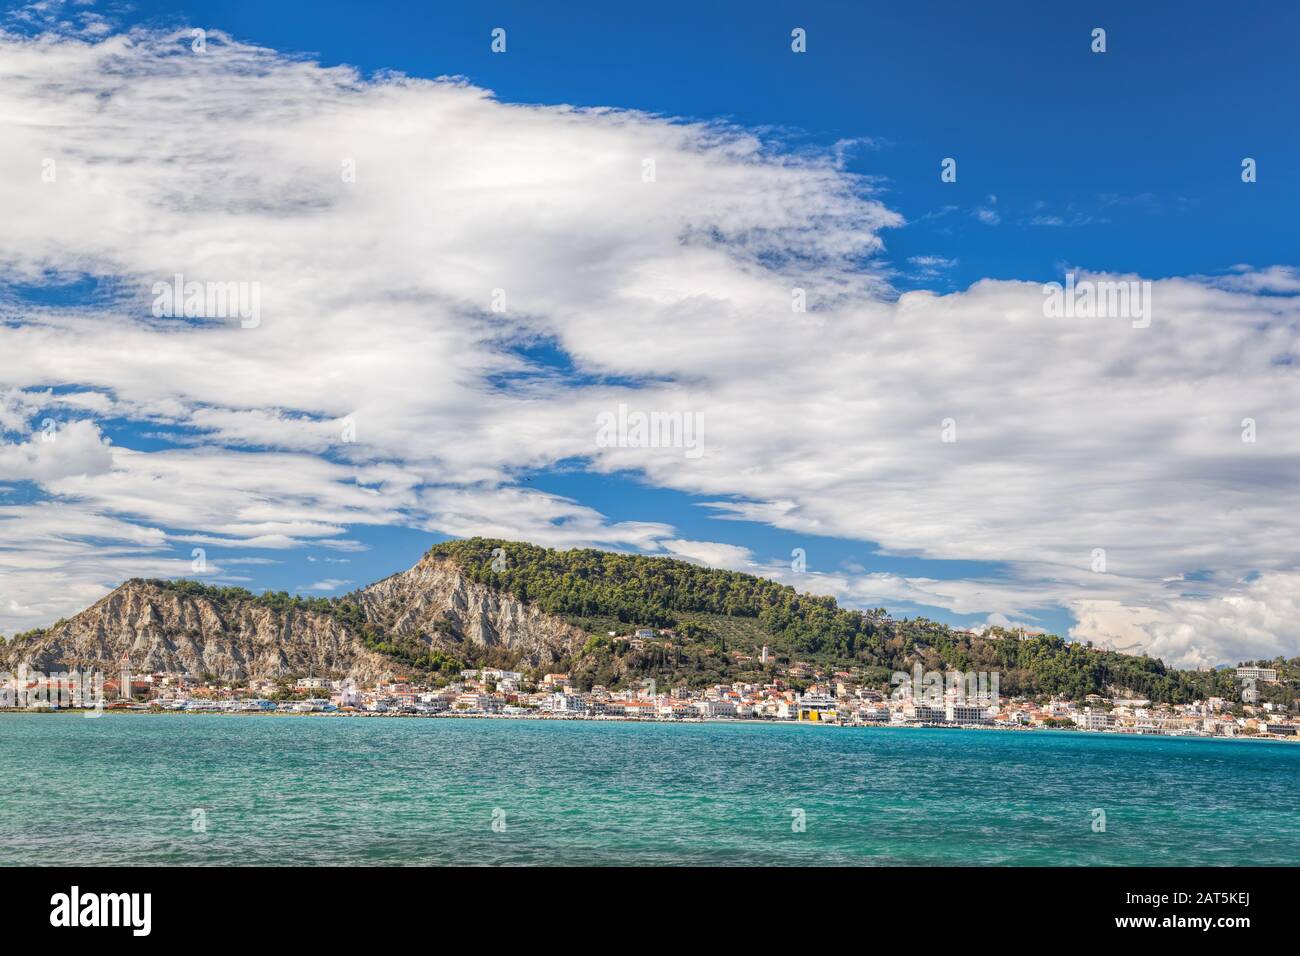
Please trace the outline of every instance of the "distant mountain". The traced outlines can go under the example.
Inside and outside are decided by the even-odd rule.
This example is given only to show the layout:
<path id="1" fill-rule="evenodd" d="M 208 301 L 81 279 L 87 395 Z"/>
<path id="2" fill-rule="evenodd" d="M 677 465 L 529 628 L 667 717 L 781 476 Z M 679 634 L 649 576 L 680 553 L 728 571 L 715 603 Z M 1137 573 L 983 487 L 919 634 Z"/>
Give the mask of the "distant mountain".
<path id="1" fill-rule="evenodd" d="M 12 671 L 21 661 L 40 671 L 95 667 L 114 673 L 127 653 L 134 671 L 182 671 L 229 680 L 283 676 L 350 676 L 363 682 L 399 675 L 449 677 L 465 666 L 497 666 L 531 671 L 566 670 L 579 684 L 617 686 L 653 678 L 662 685 L 771 680 L 798 661 L 826 671 L 849 670 L 866 682 L 888 686 L 890 673 L 920 664 L 928 670 L 998 671 L 1002 694 L 1054 693 L 1077 698 L 1091 693 L 1132 695 L 1176 703 L 1213 695 L 1236 697 L 1231 671 L 1178 671 L 1150 658 L 1097 650 L 1050 635 L 1024 638 L 996 629 L 978 636 L 921 618 L 897 621 L 880 609 L 865 611 L 842 609 L 833 598 L 802 594 L 764 578 L 672 560 L 586 549 L 557 551 L 522 543 L 477 538 L 437 544 L 413 567 L 339 599 L 305 598 L 179 581 L 130 580 L 83 613 L 0 645 L 0 665 Z M 672 631 L 644 642 L 610 638 L 646 627 Z M 770 661 L 759 660 L 766 644 Z"/>

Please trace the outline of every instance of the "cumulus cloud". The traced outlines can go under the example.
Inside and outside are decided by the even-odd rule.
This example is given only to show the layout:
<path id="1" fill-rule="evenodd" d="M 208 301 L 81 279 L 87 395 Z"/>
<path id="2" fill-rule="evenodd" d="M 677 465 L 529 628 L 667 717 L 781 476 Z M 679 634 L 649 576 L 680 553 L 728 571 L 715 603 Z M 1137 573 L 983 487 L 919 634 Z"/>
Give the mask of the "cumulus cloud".
<path id="1" fill-rule="evenodd" d="M 1162 606 L 1129 606 L 1107 601 L 1084 601 L 1077 606 L 1078 622 L 1075 635 L 1107 647 L 1132 652 L 1138 649 L 1159 657 L 1176 658 L 1197 667 L 1213 667 L 1224 659 L 1267 658 L 1295 655 L 1294 628 L 1300 609 L 1300 572 L 1268 572 L 1216 595 L 1181 596 Z"/>
<path id="2" fill-rule="evenodd" d="M 675 558 L 714 567 L 753 573 L 757 572 L 751 551 L 743 547 L 717 542 L 700 541 L 681 539 L 668 539 L 660 544 Z"/>
<path id="3" fill-rule="evenodd" d="M 166 539 L 162 530 L 104 515 L 73 503 L 43 502 L 0 507 L 0 631 L 15 632 L 49 624 L 55 619 L 93 603 L 128 576 L 172 577 L 190 573 L 189 562 L 166 558 L 159 553 Z"/>
<path id="4" fill-rule="evenodd" d="M 26 480 L 48 483 L 71 477 L 101 474 L 109 470 L 111 463 L 111 449 L 95 424 L 88 421 L 75 421 L 60 429 L 54 419 L 48 419 L 39 435 L 24 443 L 6 444 L 0 443 L 0 476 L 7 480 Z"/>
<path id="5" fill-rule="evenodd" d="M 664 553 L 726 567 L 749 567 L 862 604 L 907 601 L 1013 621 L 1059 606 L 1078 615 L 1077 636 L 1150 649 L 1186 664 L 1265 654 L 1286 645 L 1287 585 L 1297 568 L 1296 291 L 1291 267 L 1154 281 L 1149 328 L 1121 319 L 1048 319 L 1040 283 L 986 280 L 948 295 L 890 290 L 882 237 L 904 223 L 835 157 L 782 153 L 746 130 L 619 110 L 506 104 L 465 80 L 362 75 L 209 34 L 206 54 L 191 52 L 188 30 L 103 35 L 0 36 L 0 202 L 9 213 L 0 241 L 0 269 L 17 284 L 90 281 L 97 291 L 74 306 L 11 292 L 0 299 L 0 482 L 33 481 L 50 500 L 35 511 L 0 497 L 0 528 L 36 521 L 17 544 L 5 540 L 6 588 L 27 621 L 76 609 L 122 574 L 176 571 L 162 550 L 174 542 L 270 549 L 358 547 L 351 528 L 375 524 Z M 743 547 L 689 540 L 657 520 L 612 521 L 583 502 L 518 487 L 524 471 L 573 462 L 706 497 L 716 515 L 877 543 L 887 554 L 994 562 L 1000 572 L 952 581 L 884 574 L 806 574 L 758 566 Z M 596 442 L 596 417 L 620 406 L 702 416 L 703 454 L 689 457 L 679 443 Z M 176 277 L 258 290 L 258 321 L 228 314 L 155 315 L 155 287 Z M 144 449 L 106 443 L 94 422 L 113 417 L 172 438 Z M 47 449 L 30 431 L 52 406 L 71 422 Z M 1195 597 L 1166 581 L 1204 571 Z M 24 560 L 53 576 L 43 596 Z M 943 269 L 941 257 L 920 257 L 913 266 Z M 993 197 L 975 213 L 996 224 Z"/>

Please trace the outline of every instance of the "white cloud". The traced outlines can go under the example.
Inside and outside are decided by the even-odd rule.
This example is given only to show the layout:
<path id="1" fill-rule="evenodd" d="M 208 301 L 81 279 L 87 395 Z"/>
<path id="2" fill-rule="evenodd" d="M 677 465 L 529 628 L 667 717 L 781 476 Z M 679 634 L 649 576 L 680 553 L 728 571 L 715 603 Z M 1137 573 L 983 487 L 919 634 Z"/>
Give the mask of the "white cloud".
<path id="1" fill-rule="evenodd" d="M 1292 266 L 1275 265 L 1260 269 L 1255 269 L 1247 265 L 1239 265 L 1234 267 L 1228 275 L 1208 277 L 1198 277 L 1203 281 L 1221 288 L 1256 293 L 1275 293 L 1291 295 L 1300 293 L 1300 269 Z"/>
<path id="2" fill-rule="evenodd" d="M 1152 327 L 1135 330 L 1127 320 L 1047 320 L 1038 283 L 987 280 L 946 296 L 921 291 L 894 297 L 870 258 L 901 219 L 831 157 L 781 155 L 745 131 L 623 111 L 508 105 L 466 82 L 363 77 L 210 34 L 207 54 L 191 54 L 187 30 L 168 36 L 140 31 L 93 40 L 0 38 L 0 108 L 7 147 L 0 154 L 0 269 L 26 282 L 87 275 L 103 279 L 104 300 L 75 308 L 0 300 L 0 429 L 0 481 L 31 480 L 54 499 L 35 512 L 0 501 L 0 527 L 40 517 L 4 559 L 27 567 L 11 598 L 28 618 L 74 610 L 126 573 L 186 573 L 159 553 L 169 540 L 267 549 L 359 547 L 348 529 L 373 524 L 669 553 L 731 567 L 751 559 L 736 546 L 689 540 L 659 521 L 613 521 L 580 502 L 513 486 L 522 470 L 585 458 L 597 472 L 633 471 L 652 484 L 708 496 L 720 512 L 795 531 L 876 541 L 890 554 L 1004 563 L 1003 571 L 951 581 L 878 574 L 808 574 L 789 581 L 864 603 L 903 600 L 1016 621 L 1056 605 L 1077 610 L 1080 637 L 1137 642 L 1177 661 L 1222 660 L 1286 645 L 1284 580 L 1297 569 L 1296 301 L 1291 267 L 1154 282 Z M 643 409 L 699 411 L 706 422 L 704 456 L 689 460 L 679 448 L 596 447 L 594 417 L 624 401 Z M 261 324 L 152 317 L 151 287 L 180 273 L 190 280 L 259 283 Z M 91 419 L 112 417 L 179 434 L 188 447 L 145 450 L 106 444 Z M 70 423 L 51 449 L 23 430 L 55 406 Z M 531 364 L 511 347 L 543 344 L 562 350 L 575 371 Z M 1187 598 L 1164 579 L 1195 572 L 1205 597 Z M 1092 549 L 1107 549 L 1108 572 L 1091 572 Z M 1240 441 L 1245 417 L 1258 422 L 1258 442 Z M 809 311 L 792 311 L 792 289 L 805 290 Z M 945 418 L 955 419 L 958 441 L 939 440 Z"/>
<path id="3" fill-rule="evenodd" d="M 0 506 L 0 631 L 17 632 L 44 625 L 93 603 L 126 578 L 135 575 L 170 577 L 189 573 L 189 562 L 168 559 L 157 554 L 166 541 L 162 531 L 113 518 L 73 504 L 42 502 L 33 504 Z"/>
<path id="4" fill-rule="evenodd" d="M 354 583 L 353 581 L 344 579 L 336 579 L 332 578 L 323 580 L 304 586 L 301 590 L 324 592 L 336 592 Z"/>
<path id="5" fill-rule="evenodd" d="M 623 549 L 657 549 L 659 540 L 671 536 L 673 528 L 661 523 L 633 521 L 610 523 L 596 510 L 560 496 L 511 488 L 431 488 L 421 494 L 421 506 L 426 516 L 420 526 L 428 530 L 456 536 L 477 535 L 525 540 L 543 546 L 564 548 L 581 546 Z"/>
<path id="6" fill-rule="evenodd" d="M 914 265 L 927 269 L 944 269 L 953 267 L 957 264 L 957 260 L 935 255 L 926 255 L 924 256 L 915 256 L 909 257 L 908 262 Z"/>
<path id="7" fill-rule="evenodd" d="M 698 541 L 679 539 L 670 539 L 661 542 L 663 548 L 669 552 L 672 557 L 714 567 L 754 573 L 758 570 L 754 565 L 752 553 L 747 548 L 718 542 Z"/>
<path id="8" fill-rule="evenodd" d="M 48 427 L 42 429 L 40 434 L 21 444 L 0 444 L 0 480 L 28 480 L 47 483 L 70 477 L 101 474 L 109 470 L 111 462 L 109 443 L 101 436 L 99 428 L 90 421 L 76 421 L 61 427 L 52 419 L 48 419 Z"/>
<path id="9" fill-rule="evenodd" d="M 1083 602 L 1076 608 L 1079 622 L 1075 635 L 1104 646 L 1131 652 L 1140 649 L 1155 656 L 1181 659 L 1194 666 L 1214 666 L 1226 659 L 1270 658 L 1295 655 L 1294 628 L 1300 609 L 1300 572 L 1269 572 L 1226 592 L 1210 596 L 1176 598 L 1163 607 L 1136 607 L 1101 601 Z"/>

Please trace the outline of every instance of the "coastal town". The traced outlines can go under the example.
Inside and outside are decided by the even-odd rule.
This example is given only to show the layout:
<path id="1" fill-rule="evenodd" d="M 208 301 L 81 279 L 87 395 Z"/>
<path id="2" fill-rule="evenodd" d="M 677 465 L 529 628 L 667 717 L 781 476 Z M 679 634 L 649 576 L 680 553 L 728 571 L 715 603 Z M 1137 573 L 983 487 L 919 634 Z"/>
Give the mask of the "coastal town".
<path id="1" fill-rule="evenodd" d="M 93 685 L 78 673 L 47 676 L 21 672 L 0 682 L 0 709 L 84 709 L 206 713 L 674 721 L 761 721 L 848 726 L 1046 729 L 1145 735 L 1271 738 L 1300 741 L 1300 698 L 1289 707 L 1259 699 L 1258 685 L 1279 683 L 1277 669 L 1249 666 L 1236 668 L 1240 700 L 1215 697 L 1174 706 L 1141 698 L 1088 695 L 1084 700 L 1003 698 L 997 694 L 997 675 L 948 673 L 895 674 L 892 687 L 871 686 L 852 670 L 826 671 L 811 662 L 792 661 L 772 682 L 716 684 L 707 688 L 659 687 L 649 679 L 632 688 L 576 687 L 567 673 L 536 674 L 495 668 L 463 669 L 453 679 L 431 683 L 402 676 L 364 688 L 347 679 L 323 676 L 286 676 L 240 683 L 205 680 L 188 673 L 135 673 L 127 666 L 115 677 L 98 677 Z M 649 640 L 654 631 L 633 634 L 632 640 Z M 763 647 L 759 662 L 769 663 L 769 650 Z"/>

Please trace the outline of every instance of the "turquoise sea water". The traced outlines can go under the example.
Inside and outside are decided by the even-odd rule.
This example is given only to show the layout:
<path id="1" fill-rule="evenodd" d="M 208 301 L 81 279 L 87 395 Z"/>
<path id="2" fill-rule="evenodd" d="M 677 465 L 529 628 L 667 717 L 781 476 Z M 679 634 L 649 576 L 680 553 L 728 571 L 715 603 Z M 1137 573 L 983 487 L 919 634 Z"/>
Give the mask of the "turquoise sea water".
<path id="1" fill-rule="evenodd" d="M 755 864 L 1295 865 L 1300 862 L 1300 744 L 1095 735 L 1091 734 L 714 724 L 107 714 L 103 716 L 0 714 L 0 862 L 7 864 Z M 1093 832 L 1094 807 L 1106 811 L 1106 832 Z M 205 811 L 206 832 L 195 832 L 195 810 Z M 806 829 L 796 833 L 794 810 L 802 810 Z"/>

